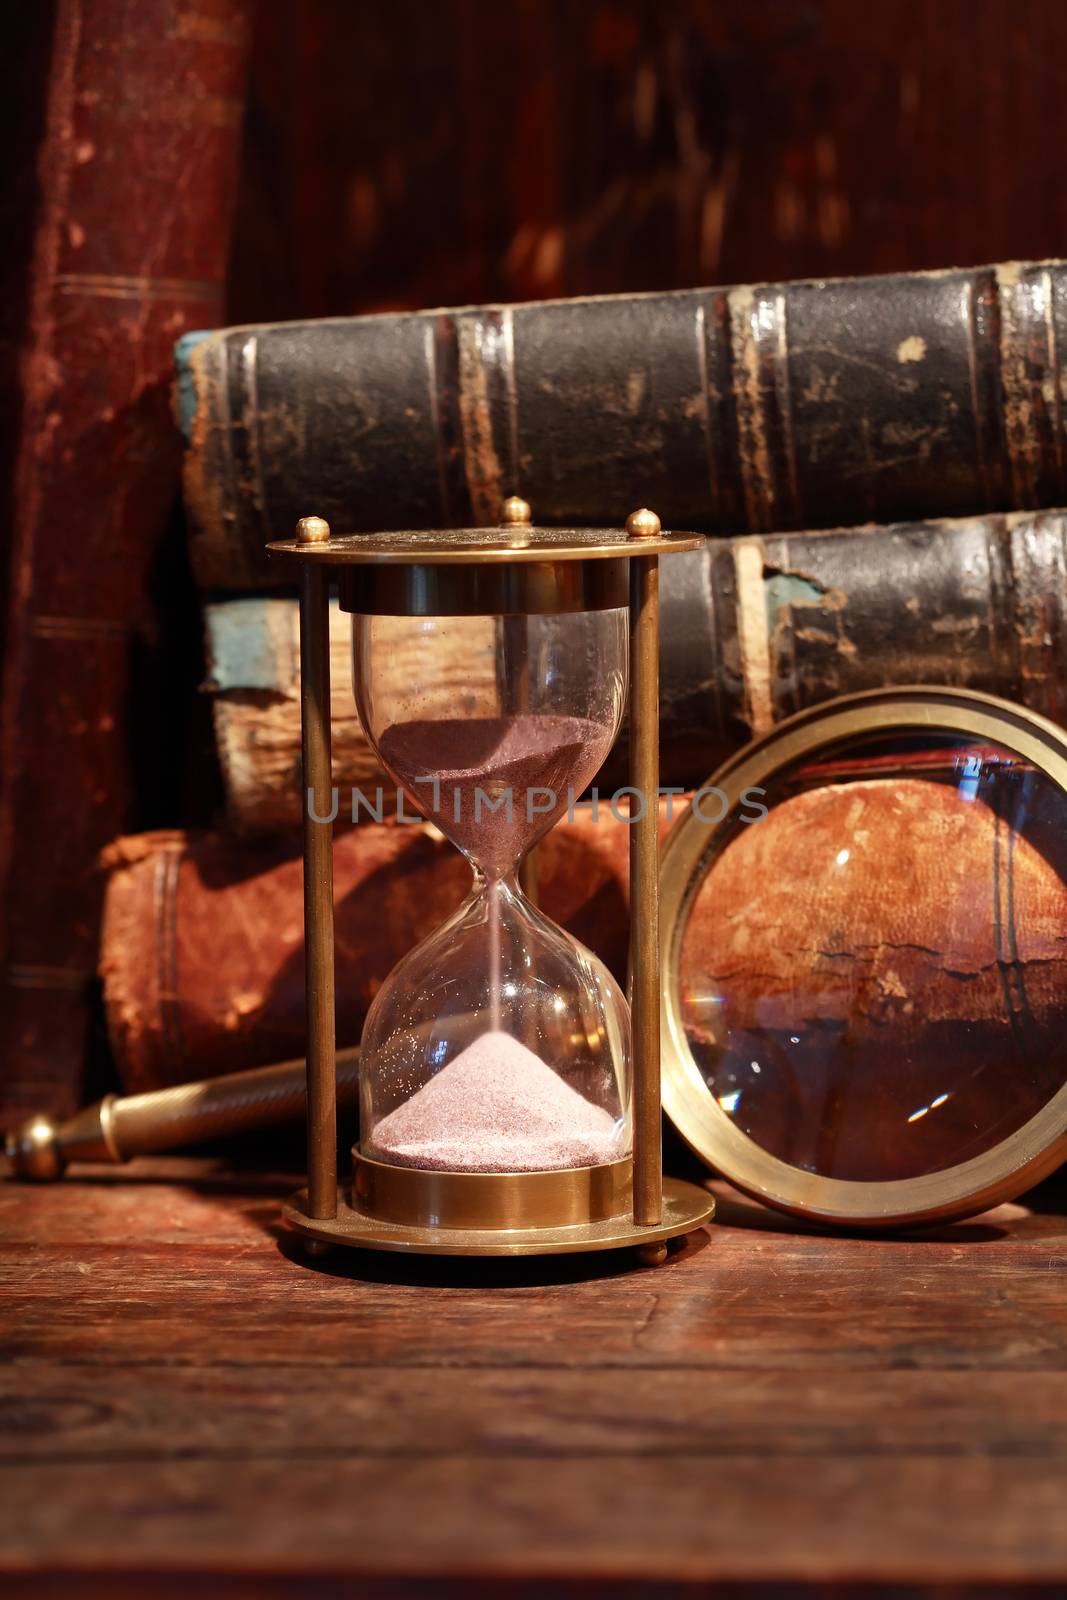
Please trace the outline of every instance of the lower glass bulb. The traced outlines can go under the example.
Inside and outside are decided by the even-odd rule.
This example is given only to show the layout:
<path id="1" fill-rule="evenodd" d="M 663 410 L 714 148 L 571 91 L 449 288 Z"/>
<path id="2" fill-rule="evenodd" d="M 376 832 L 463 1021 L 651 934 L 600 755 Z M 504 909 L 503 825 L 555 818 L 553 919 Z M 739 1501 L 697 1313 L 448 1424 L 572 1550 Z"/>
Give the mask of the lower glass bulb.
<path id="1" fill-rule="evenodd" d="M 630 1153 L 629 1062 L 629 1012 L 619 986 L 595 956 L 552 924 L 525 899 L 514 880 L 480 880 L 459 911 L 394 969 L 368 1013 L 361 1054 L 361 1152 L 372 1159 L 401 1165 L 455 1172 L 525 1172 L 600 1165 L 622 1159 Z"/>

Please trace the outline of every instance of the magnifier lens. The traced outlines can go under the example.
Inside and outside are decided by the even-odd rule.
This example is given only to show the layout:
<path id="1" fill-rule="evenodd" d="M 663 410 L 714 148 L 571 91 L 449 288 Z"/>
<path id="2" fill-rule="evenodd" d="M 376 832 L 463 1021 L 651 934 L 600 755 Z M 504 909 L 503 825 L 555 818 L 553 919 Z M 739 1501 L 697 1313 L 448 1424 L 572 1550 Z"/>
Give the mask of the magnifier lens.
<path id="1" fill-rule="evenodd" d="M 828 1178 L 877 1183 L 941 1172 L 989 1151 L 1025 1125 L 1067 1081 L 1067 804 L 1063 791 L 1039 769 L 1004 747 L 942 732 L 865 735 L 804 765 L 780 773 L 709 836 L 712 842 L 695 878 L 678 959 L 680 1018 L 690 1050 L 717 1106 L 754 1144 L 793 1167 Z"/>

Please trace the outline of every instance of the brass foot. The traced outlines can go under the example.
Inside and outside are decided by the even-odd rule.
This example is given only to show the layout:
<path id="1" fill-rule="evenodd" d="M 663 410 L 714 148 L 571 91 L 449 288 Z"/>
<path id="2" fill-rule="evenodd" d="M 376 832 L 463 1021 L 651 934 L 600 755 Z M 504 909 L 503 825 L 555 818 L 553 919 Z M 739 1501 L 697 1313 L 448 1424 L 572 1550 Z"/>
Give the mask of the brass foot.
<path id="1" fill-rule="evenodd" d="M 653 1267 L 661 1265 L 667 1259 L 668 1249 L 666 1242 L 658 1241 L 646 1245 L 642 1245 L 637 1248 L 637 1257 L 643 1265 Z"/>
<path id="2" fill-rule="evenodd" d="M 305 1238 L 302 1243 L 305 1254 L 310 1257 L 319 1258 L 332 1254 L 333 1246 L 327 1241 L 316 1238 Z"/>
<path id="3" fill-rule="evenodd" d="M 658 1264 L 665 1259 L 664 1240 L 690 1233 L 710 1218 L 715 1208 L 712 1198 L 705 1192 L 679 1179 L 665 1179 L 663 1219 L 655 1224 L 636 1224 L 629 1213 L 586 1223 L 548 1226 L 479 1228 L 397 1222 L 361 1210 L 359 1196 L 339 1197 L 336 1217 L 319 1219 L 308 1216 L 306 1191 L 296 1195 L 285 1207 L 282 1215 L 289 1226 L 304 1237 L 341 1247 L 396 1251 L 443 1256 L 524 1256 L 564 1254 L 625 1248 L 635 1262 Z"/>

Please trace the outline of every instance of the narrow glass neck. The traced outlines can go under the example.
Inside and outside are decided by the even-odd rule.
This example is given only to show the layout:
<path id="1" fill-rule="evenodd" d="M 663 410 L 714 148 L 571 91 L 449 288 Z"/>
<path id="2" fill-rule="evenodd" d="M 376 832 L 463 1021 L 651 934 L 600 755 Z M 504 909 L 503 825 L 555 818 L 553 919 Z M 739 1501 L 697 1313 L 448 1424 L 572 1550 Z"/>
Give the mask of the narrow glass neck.
<path id="1" fill-rule="evenodd" d="M 473 873 L 472 895 L 496 893 L 504 896 L 522 900 L 526 898 L 519 880 L 519 865 L 514 864 L 505 871 L 497 874 L 487 873 L 479 864 L 467 857 Z"/>

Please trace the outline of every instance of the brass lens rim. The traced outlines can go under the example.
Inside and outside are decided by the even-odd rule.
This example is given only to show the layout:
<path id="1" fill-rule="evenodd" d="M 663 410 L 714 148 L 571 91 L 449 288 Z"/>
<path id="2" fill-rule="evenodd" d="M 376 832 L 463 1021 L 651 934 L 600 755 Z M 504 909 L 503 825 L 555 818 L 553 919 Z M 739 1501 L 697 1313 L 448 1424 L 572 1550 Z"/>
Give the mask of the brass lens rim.
<path id="1" fill-rule="evenodd" d="M 663 978 L 661 1033 L 664 1108 L 683 1140 L 706 1163 L 743 1192 L 789 1214 L 834 1224 L 873 1228 L 923 1224 L 971 1215 L 1014 1197 L 1067 1161 L 1067 1083 L 1023 1126 L 992 1149 L 954 1167 L 912 1178 L 874 1183 L 835 1179 L 801 1170 L 770 1154 L 738 1128 L 714 1099 L 690 1050 L 683 1023 L 679 982 L 681 947 L 691 908 L 713 854 L 714 840 L 738 809 L 745 789 L 768 786 L 784 771 L 866 734 L 943 731 L 998 745 L 1028 761 L 1067 794 L 1067 733 L 1037 713 L 983 692 L 908 685 L 842 697 L 792 717 L 733 755 L 706 783 L 727 797 L 720 822 L 704 822 L 689 806 L 668 836 L 661 866 L 661 947 Z"/>

